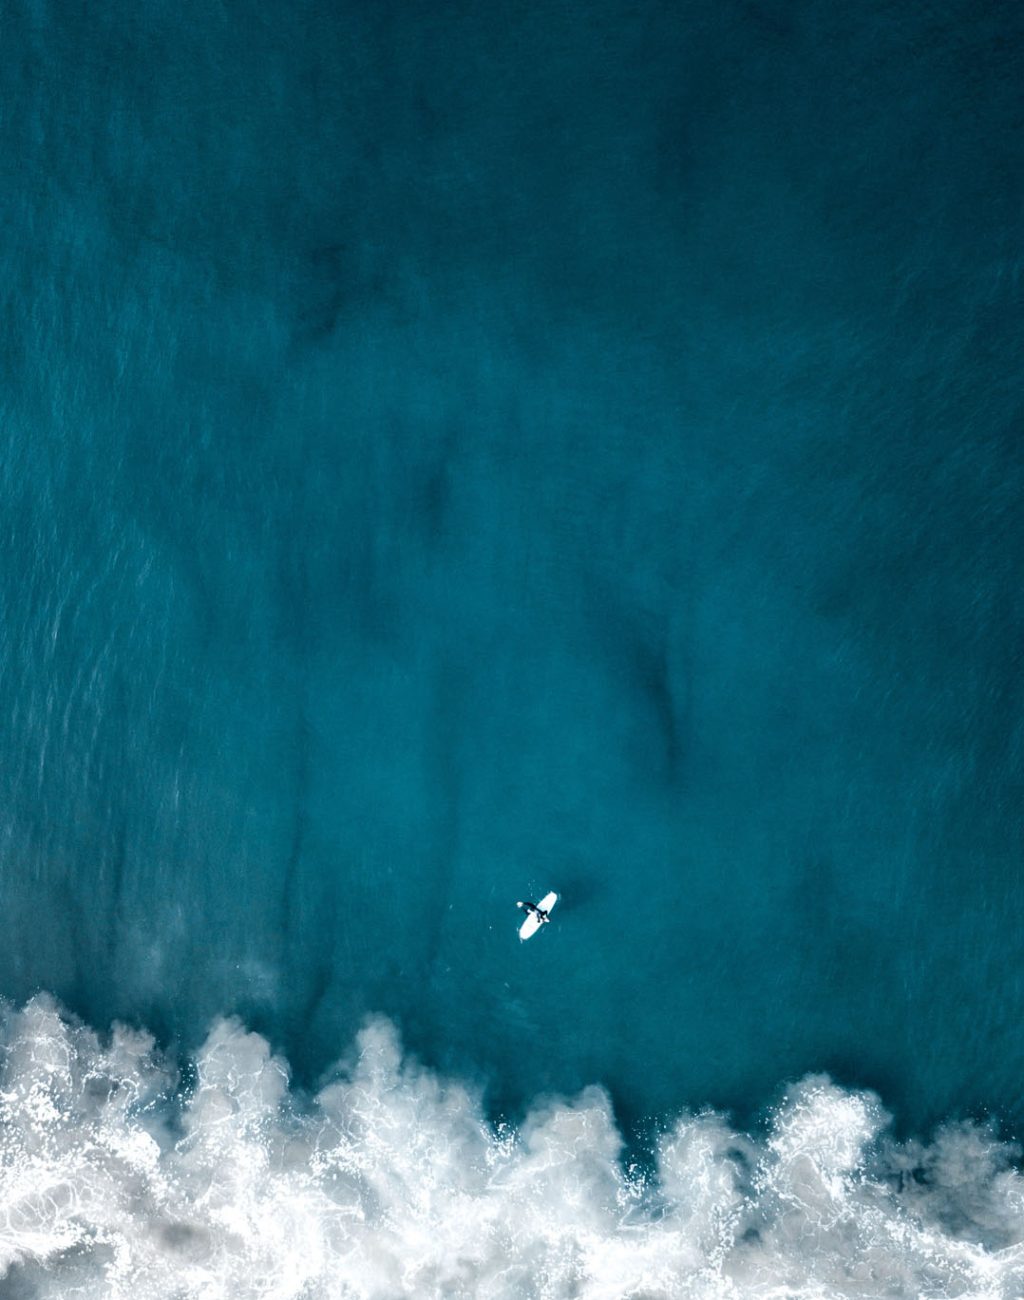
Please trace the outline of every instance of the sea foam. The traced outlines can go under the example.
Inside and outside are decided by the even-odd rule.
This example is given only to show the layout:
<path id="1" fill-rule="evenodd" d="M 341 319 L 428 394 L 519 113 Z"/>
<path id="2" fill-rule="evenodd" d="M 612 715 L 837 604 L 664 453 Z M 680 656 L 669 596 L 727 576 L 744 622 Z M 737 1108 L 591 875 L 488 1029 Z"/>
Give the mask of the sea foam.
<path id="1" fill-rule="evenodd" d="M 349 1055 L 314 1097 L 290 1090 L 288 1068 L 263 1039 L 232 1019 L 217 1021 L 184 1079 L 147 1034 L 117 1025 L 106 1038 L 77 1023 L 43 994 L 3 1016 L 0 1088 L 0 1294 L 7 1300 L 80 1297 L 84 1300 L 320 1300 L 329 1297 L 538 1297 L 613 1300 L 618 1297 L 1007 1297 L 1024 1294 L 1024 1182 L 1014 1165 L 1018 1152 L 981 1125 L 957 1124 L 941 1129 L 930 1144 L 897 1142 L 887 1134 L 887 1116 L 874 1095 L 844 1091 L 824 1077 L 809 1077 L 789 1090 L 759 1137 L 735 1132 L 718 1113 L 683 1114 L 660 1138 L 650 1174 L 622 1165 L 623 1146 L 606 1093 L 594 1086 L 575 1098 L 538 1104 L 517 1129 L 488 1124 L 478 1096 L 403 1056 L 395 1028 L 383 1018 L 366 1023 Z"/>

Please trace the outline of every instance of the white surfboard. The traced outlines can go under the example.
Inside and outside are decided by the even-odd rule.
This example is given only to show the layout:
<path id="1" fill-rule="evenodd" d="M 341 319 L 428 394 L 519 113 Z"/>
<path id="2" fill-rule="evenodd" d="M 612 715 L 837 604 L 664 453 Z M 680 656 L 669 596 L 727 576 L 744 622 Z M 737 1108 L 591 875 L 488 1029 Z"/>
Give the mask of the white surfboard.
<path id="1" fill-rule="evenodd" d="M 521 940 L 529 939 L 540 929 L 543 923 L 534 912 L 530 912 L 520 927 L 519 936 Z M 549 914 L 558 899 L 558 894 L 552 891 L 545 895 L 537 905 L 540 910 Z"/>

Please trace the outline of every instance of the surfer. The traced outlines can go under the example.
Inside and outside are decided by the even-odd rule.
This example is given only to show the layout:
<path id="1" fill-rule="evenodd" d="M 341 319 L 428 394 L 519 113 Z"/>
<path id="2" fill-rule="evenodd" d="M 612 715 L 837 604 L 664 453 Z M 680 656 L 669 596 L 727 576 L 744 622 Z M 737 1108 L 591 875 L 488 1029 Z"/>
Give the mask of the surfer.
<path id="1" fill-rule="evenodd" d="M 550 918 L 550 912 L 558 901 L 559 896 L 556 892 L 552 891 L 543 896 L 538 904 L 531 901 L 517 901 L 517 907 L 527 913 L 526 918 L 519 927 L 519 940 L 527 940 L 537 933 Z"/>

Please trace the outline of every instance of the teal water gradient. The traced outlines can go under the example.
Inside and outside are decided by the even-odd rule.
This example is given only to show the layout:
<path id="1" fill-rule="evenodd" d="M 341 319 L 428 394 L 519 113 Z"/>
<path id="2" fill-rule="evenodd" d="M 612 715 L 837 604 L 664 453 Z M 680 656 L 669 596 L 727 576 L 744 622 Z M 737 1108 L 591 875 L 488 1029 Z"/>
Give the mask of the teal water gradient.
<path id="1" fill-rule="evenodd" d="M 586 7 L 326 4 L 147 7 L 13 4 L 3 59 L 0 652 L 0 993 L 18 999 L 43 986 L 97 1025 L 125 1016 L 189 1046 L 216 1013 L 239 1011 L 311 1079 L 343 1049 L 366 1011 L 387 1012 L 427 1062 L 485 1082 L 494 1110 L 603 1080 L 627 1122 L 708 1102 L 751 1116 L 789 1079 L 815 1069 L 876 1089 L 911 1127 L 969 1109 L 1021 1124 L 1021 847 L 1021 17 L 1014 6 L 943 3 L 918 13 L 886 6 L 617 4 Z M 515 898 L 560 889 L 558 923 L 520 949 Z"/>

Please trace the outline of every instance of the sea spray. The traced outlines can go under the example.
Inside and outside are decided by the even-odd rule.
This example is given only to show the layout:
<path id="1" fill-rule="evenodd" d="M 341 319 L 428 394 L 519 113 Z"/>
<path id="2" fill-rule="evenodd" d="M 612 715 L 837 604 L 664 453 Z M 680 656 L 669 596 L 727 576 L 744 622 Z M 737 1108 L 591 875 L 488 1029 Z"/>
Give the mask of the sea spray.
<path id="1" fill-rule="evenodd" d="M 819 1075 L 790 1088 L 758 1137 L 736 1132 L 716 1113 L 682 1114 L 659 1140 L 650 1177 L 622 1167 L 622 1140 L 602 1088 L 537 1105 L 516 1130 L 487 1123 L 479 1096 L 403 1056 L 396 1029 L 384 1018 L 367 1021 L 350 1053 L 313 1097 L 290 1089 L 288 1068 L 261 1037 L 231 1018 L 216 1021 L 185 1078 L 145 1033 L 117 1025 L 104 1037 L 72 1019 L 42 994 L 4 1015 L 0 1135 L 0 1284 L 3 1296 L 99 1300 L 325 1300 L 329 1297 L 534 1297 L 610 1300 L 619 1297 L 1012 1297 L 1024 1290 L 1024 1181 L 1012 1164 L 1017 1152 L 982 1125 L 950 1124 L 927 1143 L 899 1143 L 888 1135 L 886 1113 L 872 1094 L 846 1091 Z"/>

